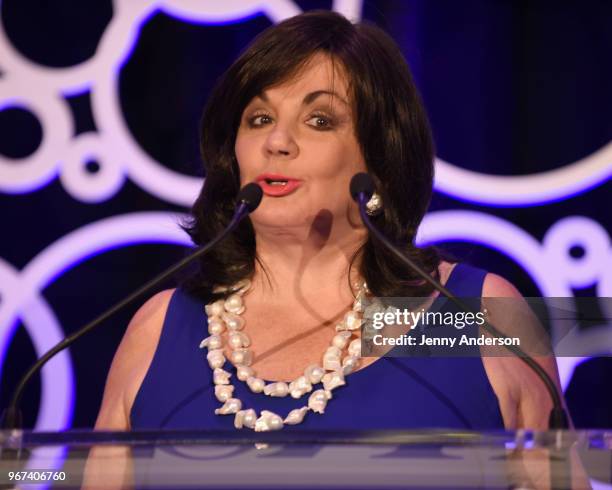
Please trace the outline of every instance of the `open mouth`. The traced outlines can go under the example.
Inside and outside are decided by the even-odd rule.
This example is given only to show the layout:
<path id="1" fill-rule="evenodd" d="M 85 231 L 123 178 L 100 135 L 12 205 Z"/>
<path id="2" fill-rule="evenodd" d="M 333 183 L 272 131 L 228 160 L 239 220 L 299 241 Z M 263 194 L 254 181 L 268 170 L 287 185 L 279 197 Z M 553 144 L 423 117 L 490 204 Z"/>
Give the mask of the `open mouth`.
<path id="1" fill-rule="evenodd" d="M 287 185 L 288 181 L 286 180 L 279 180 L 267 179 L 266 177 L 265 181 L 267 184 L 277 186 L 283 186 Z"/>
<path id="2" fill-rule="evenodd" d="M 269 196 L 278 197 L 282 197 L 292 193 L 301 186 L 301 180 L 281 174 L 271 173 L 265 173 L 267 174 L 262 174 L 255 179 L 260 184 L 264 193 Z"/>

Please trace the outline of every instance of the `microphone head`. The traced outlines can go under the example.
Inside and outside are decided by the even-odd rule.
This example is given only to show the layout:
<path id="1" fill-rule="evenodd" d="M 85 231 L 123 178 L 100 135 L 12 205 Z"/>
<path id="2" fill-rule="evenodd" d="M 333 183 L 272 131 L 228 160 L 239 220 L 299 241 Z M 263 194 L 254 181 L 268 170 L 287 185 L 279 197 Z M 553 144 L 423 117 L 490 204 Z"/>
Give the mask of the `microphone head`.
<path id="1" fill-rule="evenodd" d="M 262 199 L 263 192 L 259 184 L 252 182 L 240 189 L 237 198 L 238 203 L 244 203 L 247 208 L 249 213 L 253 212 L 259 205 Z"/>
<path id="2" fill-rule="evenodd" d="M 359 194 L 364 193 L 367 201 L 369 200 L 374 192 L 374 186 L 372 178 L 366 173 L 361 172 L 354 175 L 351 180 L 350 185 L 350 193 L 352 197 L 355 201 L 359 202 Z"/>

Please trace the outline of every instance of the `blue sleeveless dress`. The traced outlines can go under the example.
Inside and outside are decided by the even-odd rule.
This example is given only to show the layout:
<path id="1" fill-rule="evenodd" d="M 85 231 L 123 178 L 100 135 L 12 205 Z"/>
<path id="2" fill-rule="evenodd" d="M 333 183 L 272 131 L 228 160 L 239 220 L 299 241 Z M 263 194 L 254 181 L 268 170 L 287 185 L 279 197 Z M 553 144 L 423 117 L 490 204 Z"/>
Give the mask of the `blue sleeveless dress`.
<path id="1" fill-rule="evenodd" d="M 323 414 L 308 412 L 302 423 L 295 426 L 285 426 L 285 430 L 340 430 L 444 428 L 476 430 L 495 430 L 504 428 L 498 401 L 488 379 L 480 356 L 476 353 L 469 357 L 384 357 L 346 377 L 346 385 L 336 388 Z M 222 404 L 215 399 L 212 372 L 206 360 L 206 350 L 198 348 L 201 341 L 207 334 L 207 322 L 203 304 L 178 288 L 170 301 L 156 352 L 134 402 L 130 416 L 132 429 L 186 429 L 233 430 L 234 415 L 214 415 L 214 410 Z M 235 377 L 235 369 L 228 361 L 223 368 L 233 373 L 234 396 L 243 401 L 243 408 L 254 408 L 258 413 L 265 408 L 284 417 L 289 411 L 307 404 L 308 393 L 298 400 L 291 397 L 275 398 L 251 392 L 246 385 Z M 480 297 L 486 272 L 464 264 L 456 264 L 445 286 L 456 295 L 467 298 Z M 442 311 L 453 311 L 454 305 L 444 298 L 438 297 L 432 307 Z M 469 326 L 460 331 L 470 336 Z"/>

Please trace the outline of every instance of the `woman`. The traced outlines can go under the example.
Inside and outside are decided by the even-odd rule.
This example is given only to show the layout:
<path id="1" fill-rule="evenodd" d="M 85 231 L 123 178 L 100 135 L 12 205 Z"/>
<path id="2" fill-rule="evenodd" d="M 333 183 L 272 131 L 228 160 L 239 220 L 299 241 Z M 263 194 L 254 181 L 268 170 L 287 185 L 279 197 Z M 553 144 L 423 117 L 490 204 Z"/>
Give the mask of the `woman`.
<path id="1" fill-rule="evenodd" d="M 202 120 L 202 151 L 207 173 L 206 183 L 193 208 L 193 219 L 187 228 L 196 244 L 205 243 L 226 226 L 232 214 L 238 189 L 250 181 L 261 183 L 265 196 L 259 208 L 216 250 L 201 260 L 200 271 L 185 288 L 163 292 L 150 299 L 133 318 L 113 362 L 96 428 L 121 430 L 135 428 L 216 428 L 247 427 L 259 430 L 289 429 L 454 427 L 467 429 L 546 428 L 551 402 L 540 381 L 520 360 L 508 357 L 430 358 L 363 358 L 356 361 L 354 341 L 346 352 L 350 333 L 358 337 L 358 329 L 337 337 L 336 325 L 354 308 L 356 295 L 436 297 L 437 293 L 370 238 L 348 193 L 349 180 L 357 171 L 371 174 L 381 201 L 370 203 L 374 223 L 418 263 L 457 295 L 520 297 L 514 287 L 500 277 L 463 265 L 441 261 L 434 250 L 414 247 L 415 232 L 430 202 L 433 174 L 433 146 L 427 120 L 406 63 L 394 42 L 378 28 L 364 24 L 355 25 L 333 12 L 309 12 L 287 20 L 263 32 L 222 77 L 210 99 Z M 238 333 L 220 321 L 224 302 L 234 287 L 230 311 Z M 553 379 L 557 380 L 554 358 L 538 359 Z M 239 351 L 246 341 L 250 339 L 250 352 L 233 353 L 228 341 Z M 324 372 L 329 374 L 324 392 L 316 383 Z M 198 344 L 210 334 L 217 334 L 199 351 Z M 327 355 L 323 371 L 311 368 L 320 364 Z M 247 278 L 251 287 L 240 289 Z M 239 370 L 226 361 L 232 357 Z"/>

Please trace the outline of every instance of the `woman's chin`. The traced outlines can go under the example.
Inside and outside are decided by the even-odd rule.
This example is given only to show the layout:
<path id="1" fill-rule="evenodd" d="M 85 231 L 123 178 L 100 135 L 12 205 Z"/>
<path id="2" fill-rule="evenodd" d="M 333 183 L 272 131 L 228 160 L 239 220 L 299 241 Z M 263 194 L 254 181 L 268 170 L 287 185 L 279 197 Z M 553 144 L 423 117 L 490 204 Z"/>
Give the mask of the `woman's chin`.
<path id="1" fill-rule="evenodd" d="M 307 226 L 303 216 L 295 215 L 291 216 L 288 212 L 287 215 L 281 215 L 257 217 L 251 215 L 251 221 L 256 231 L 265 229 L 266 230 L 273 229 L 294 228 L 303 226 Z"/>
<path id="2" fill-rule="evenodd" d="M 264 229 L 279 228 L 277 229 L 288 228 L 310 227 L 313 220 L 312 213 L 306 211 L 293 206 L 279 205 L 262 207 L 251 214 L 251 221 L 257 233 L 258 228 Z"/>

